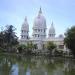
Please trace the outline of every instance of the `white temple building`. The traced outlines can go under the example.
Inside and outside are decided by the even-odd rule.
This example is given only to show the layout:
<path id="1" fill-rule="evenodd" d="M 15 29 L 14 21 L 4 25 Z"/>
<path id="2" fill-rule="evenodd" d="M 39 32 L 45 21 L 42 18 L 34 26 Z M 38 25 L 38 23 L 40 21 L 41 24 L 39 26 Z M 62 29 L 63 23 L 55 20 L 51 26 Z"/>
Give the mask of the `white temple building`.
<path id="1" fill-rule="evenodd" d="M 45 16 L 44 18 L 41 8 L 40 9 L 36 17 L 35 17 L 32 30 L 33 30 L 32 37 L 32 39 L 29 35 L 29 25 L 27 19 L 27 18 L 26 16 L 23 24 L 22 23 L 21 31 L 21 35 L 20 44 L 26 44 L 31 41 L 32 43 L 37 45 L 38 49 L 43 49 L 44 44 L 45 44 L 49 41 L 50 41 L 54 42 L 57 46 L 58 50 L 59 49 L 67 50 L 66 49 L 64 45 L 64 40 L 63 42 L 64 38 L 62 35 L 60 35 L 57 37 L 55 36 L 56 34 L 53 22 L 51 24 L 50 29 L 49 27 L 48 38 L 46 32 L 47 28 Z"/>

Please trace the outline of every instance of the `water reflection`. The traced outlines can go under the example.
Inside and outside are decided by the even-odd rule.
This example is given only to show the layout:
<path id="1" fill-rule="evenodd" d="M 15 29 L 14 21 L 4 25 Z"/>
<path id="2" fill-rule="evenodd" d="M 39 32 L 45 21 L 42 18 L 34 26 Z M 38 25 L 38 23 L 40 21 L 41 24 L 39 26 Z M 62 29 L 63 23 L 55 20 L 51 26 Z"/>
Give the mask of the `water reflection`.
<path id="1" fill-rule="evenodd" d="M 11 55 L 0 55 L 0 75 L 75 75 L 75 60 L 70 58 L 57 58 L 55 57 L 51 58 L 43 56 L 34 56 L 30 57 L 32 56 L 29 57 L 25 56 Z"/>
<path id="2" fill-rule="evenodd" d="M 12 71 L 11 75 L 18 75 L 18 66 L 16 64 L 12 66 L 11 71 Z"/>

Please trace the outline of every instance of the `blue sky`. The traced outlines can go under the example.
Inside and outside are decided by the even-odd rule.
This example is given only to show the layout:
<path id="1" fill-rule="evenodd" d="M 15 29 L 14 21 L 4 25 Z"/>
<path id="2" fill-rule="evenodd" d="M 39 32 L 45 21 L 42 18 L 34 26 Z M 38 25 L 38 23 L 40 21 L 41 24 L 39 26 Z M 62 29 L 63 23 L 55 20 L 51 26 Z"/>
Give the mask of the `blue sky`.
<path id="1" fill-rule="evenodd" d="M 20 36 L 20 34 L 21 26 L 24 20 L 25 16 L 27 16 L 29 25 L 30 27 L 30 31 L 29 29 L 30 33 L 29 33 L 31 37 L 32 34 L 32 30 L 34 19 L 38 13 L 40 6 L 41 6 L 44 17 L 45 16 L 47 24 L 47 28 L 49 28 L 52 20 L 54 23 L 54 24 L 56 31 L 56 36 L 58 36 L 60 34 L 64 34 L 64 33 L 67 29 L 68 28 L 74 25 L 75 25 L 75 0 L 0 0 L 0 27 L 3 26 L 3 27 L 7 25 L 11 25 L 10 24 L 15 26 L 15 28 L 17 28 L 16 32 L 19 38 Z M 48 29 L 47 32 L 48 34 Z"/>

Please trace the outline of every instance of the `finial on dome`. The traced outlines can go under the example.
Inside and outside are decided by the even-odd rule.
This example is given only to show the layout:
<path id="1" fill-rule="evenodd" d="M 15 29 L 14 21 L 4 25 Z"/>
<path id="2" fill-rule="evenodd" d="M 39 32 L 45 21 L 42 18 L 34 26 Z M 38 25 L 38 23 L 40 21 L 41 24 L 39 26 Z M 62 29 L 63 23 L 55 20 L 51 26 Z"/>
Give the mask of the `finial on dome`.
<path id="1" fill-rule="evenodd" d="M 27 21 L 27 16 L 25 16 L 25 21 Z"/>
<path id="2" fill-rule="evenodd" d="M 39 12 L 40 13 L 42 13 L 41 6 Z"/>
<path id="3" fill-rule="evenodd" d="M 23 23 L 23 25 L 29 25 L 27 20 L 27 16 L 26 15 Z"/>
<path id="4" fill-rule="evenodd" d="M 53 27 L 54 24 L 52 20 L 51 26 Z"/>

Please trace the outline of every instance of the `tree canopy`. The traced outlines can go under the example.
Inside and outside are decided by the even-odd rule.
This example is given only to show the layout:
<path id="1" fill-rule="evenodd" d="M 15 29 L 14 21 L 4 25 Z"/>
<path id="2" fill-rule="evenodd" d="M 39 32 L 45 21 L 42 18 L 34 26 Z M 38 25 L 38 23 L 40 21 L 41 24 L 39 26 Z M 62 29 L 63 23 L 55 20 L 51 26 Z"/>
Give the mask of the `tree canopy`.
<path id="1" fill-rule="evenodd" d="M 11 24 L 9 27 L 8 25 L 5 31 L 5 36 L 6 42 L 10 45 L 16 45 L 18 43 L 17 39 L 18 39 L 14 31 L 15 31 L 15 29 Z"/>
<path id="2" fill-rule="evenodd" d="M 12 47 L 17 45 L 18 43 L 18 37 L 16 36 L 15 29 L 12 25 L 6 26 L 6 29 L 5 30 L 0 32 L 0 48 L 8 49 L 9 47 L 12 48 Z"/>
<path id="3" fill-rule="evenodd" d="M 56 45 L 52 42 L 48 42 L 47 44 L 47 48 L 48 50 L 52 50 L 56 48 Z"/>
<path id="4" fill-rule="evenodd" d="M 75 56 L 75 26 L 73 26 L 67 30 L 65 34 L 64 42 L 67 48 L 71 50 L 74 56 Z"/>
<path id="5" fill-rule="evenodd" d="M 52 53 L 52 49 L 53 51 L 56 47 L 56 46 L 53 42 L 49 41 L 49 43 L 48 41 L 46 46 L 47 48 L 50 52 L 51 55 Z"/>

